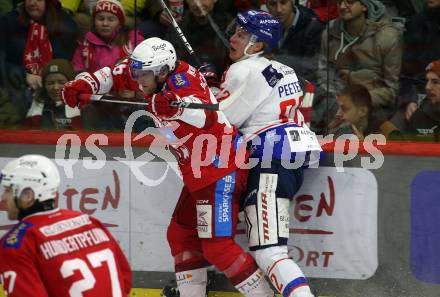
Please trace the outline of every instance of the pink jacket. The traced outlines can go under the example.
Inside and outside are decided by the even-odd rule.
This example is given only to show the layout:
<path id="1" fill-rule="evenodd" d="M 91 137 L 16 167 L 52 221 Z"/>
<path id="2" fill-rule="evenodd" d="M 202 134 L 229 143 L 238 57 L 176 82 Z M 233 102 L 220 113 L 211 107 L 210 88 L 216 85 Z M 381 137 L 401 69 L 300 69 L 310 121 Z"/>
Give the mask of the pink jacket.
<path id="1" fill-rule="evenodd" d="M 87 71 L 88 72 L 93 72 L 106 66 L 115 64 L 120 59 L 130 55 L 134 47 L 135 41 L 135 33 L 136 35 L 136 44 L 138 44 L 144 40 L 141 31 L 130 31 L 128 44 L 123 46 L 113 46 L 108 44 L 93 32 L 88 32 L 84 37 L 79 40 L 79 45 L 76 49 L 72 61 L 73 68 L 77 72 Z"/>

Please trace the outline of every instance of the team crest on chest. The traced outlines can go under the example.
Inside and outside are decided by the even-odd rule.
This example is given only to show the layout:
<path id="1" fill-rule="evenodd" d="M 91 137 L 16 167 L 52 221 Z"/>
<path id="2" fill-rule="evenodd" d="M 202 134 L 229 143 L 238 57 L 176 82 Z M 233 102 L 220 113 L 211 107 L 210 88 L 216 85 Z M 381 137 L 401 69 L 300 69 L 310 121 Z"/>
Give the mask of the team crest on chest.
<path id="1" fill-rule="evenodd" d="M 185 86 L 189 86 L 189 82 L 185 74 L 184 73 L 180 73 L 171 77 L 171 80 L 173 84 L 176 89 L 180 89 L 180 88 Z"/>

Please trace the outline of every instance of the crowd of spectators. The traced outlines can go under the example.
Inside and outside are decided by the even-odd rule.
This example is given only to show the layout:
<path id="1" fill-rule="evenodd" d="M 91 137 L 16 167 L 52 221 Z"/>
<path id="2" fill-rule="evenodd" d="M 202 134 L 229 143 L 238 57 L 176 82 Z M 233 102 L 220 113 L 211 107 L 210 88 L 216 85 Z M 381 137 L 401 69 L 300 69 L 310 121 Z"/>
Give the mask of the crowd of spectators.
<path id="1" fill-rule="evenodd" d="M 312 111 L 311 128 L 319 134 L 333 134 L 354 133 L 361 139 L 372 133 L 381 133 L 390 138 L 400 138 L 408 134 L 438 139 L 440 123 L 440 83 L 439 79 L 440 39 L 440 0 L 199 0 L 181 0 L 178 18 L 180 27 L 199 58 L 209 71 L 211 85 L 215 86 L 224 71 L 230 64 L 228 53 L 228 28 L 237 12 L 253 8 L 260 8 L 268 11 L 280 20 L 284 28 L 284 35 L 273 58 L 292 67 L 300 77 L 312 83 L 315 89 Z M 169 40 L 176 48 L 180 58 L 193 64 L 197 62 L 188 53 L 170 23 L 170 18 L 157 0 L 3 0 L 0 5 L 0 128 L 70 129 L 122 131 L 129 114 L 140 107 L 97 102 L 82 110 L 66 108 L 60 100 L 60 87 L 81 71 L 94 71 L 104 66 L 113 64 L 129 55 L 135 46 L 145 38 L 156 36 Z M 124 92 L 114 95 L 130 100 L 137 100 L 134 92 Z M 138 130 L 153 124 L 148 118 L 138 120 Z M 174 7 L 179 1 L 173 0 Z"/>

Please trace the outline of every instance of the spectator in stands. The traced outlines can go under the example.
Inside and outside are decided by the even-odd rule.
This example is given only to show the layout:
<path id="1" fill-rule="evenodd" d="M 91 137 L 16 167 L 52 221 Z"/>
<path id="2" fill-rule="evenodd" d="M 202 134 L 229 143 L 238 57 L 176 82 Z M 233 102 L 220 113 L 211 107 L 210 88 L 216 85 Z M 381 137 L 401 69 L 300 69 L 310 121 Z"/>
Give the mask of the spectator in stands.
<path id="1" fill-rule="evenodd" d="M 113 65 L 126 56 L 130 55 L 135 43 L 138 44 L 144 39 L 140 31 L 130 31 L 125 24 L 125 12 L 121 4 L 115 0 L 98 0 L 93 8 L 92 13 L 93 22 L 92 31 L 88 32 L 80 41 L 80 43 L 75 52 L 72 63 L 75 71 L 78 72 L 84 71 L 93 72 L 108 65 Z M 94 103 L 84 108 L 81 116 L 83 125 L 85 129 L 96 130 L 104 130 L 108 131 L 115 130 L 122 131 L 126 120 L 133 110 L 131 106 L 120 105 L 108 103 Z M 123 97 L 127 100 L 131 100 L 136 95 L 131 91 L 121 91 L 118 96 Z"/>
<path id="2" fill-rule="evenodd" d="M 337 137 L 343 134 L 355 134 L 360 140 L 364 140 L 365 137 L 370 134 L 382 134 L 387 138 L 400 135 L 400 133 L 396 126 L 389 121 L 387 119 L 380 110 L 375 111 L 372 103 L 372 99 L 368 90 L 363 86 L 354 84 L 343 89 L 336 98 L 338 106 L 338 108 L 335 119 L 329 124 L 330 133 L 333 133 Z"/>
<path id="3" fill-rule="evenodd" d="M 171 22 L 170 18 L 169 18 L 167 13 L 162 8 L 158 0 L 140 0 L 136 1 L 136 11 L 135 8 L 135 2 L 132 0 L 121 0 L 121 3 L 125 11 L 126 15 L 126 23 L 128 27 L 132 29 L 136 26 L 136 29 L 140 30 L 146 38 L 153 37 L 164 37 L 166 33 L 167 29 Z M 136 14 L 136 24 L 135 23 L 135 12 Z"/>
<path id="4" fill-rule="evenodd" d="M 63 59 L 53 59 L 42 71 L 43 88 L 37 91 L 34 95 L 34 99 L 26 117 L 25 125 L 29 127 L 36 128 L 64 130 L 69 129 L 77 129 L 81 128 L 80 112 L 78 108 L 72 108 L 64 104 L 61 98 L 61 90 L 65 83 L 74 79 L 74 71 L 70 61 Z"/>
<path id="5" fill-rule="evenodd" d="M 408 120 L 417 107 L 418 98 L 423 98 L 425 93 L 425 67 L 432 61 L 440 59 L 440 0 L 427 0 L 425 8 L 422 12 L 416 15 L 409 20 L 406 25 L 406 30 L 404 34 L 404 50 L 403 52 L 399 102 L 399 106 L 405 111 L 405 119 Z"/>
<path id="6" fill-rule="evenodd" d="M 196 53 L 205 55 L 204 60 L 214 64 L 217 70 L 217 75 L 220 77 L 227 65 L 228 59 L 228 45 L 227 37 L 225 40 L 226 44 L 224 44 L 218 34 L 223 34 L 223 33 L 233 17 L 219 5 L 219 1 L 213 0 L 186 0 L 189 9 L 186 10 L 180 26 L 188 41 Z M 169 28 L 168 39 L 176 48 L 178 55 L 184 60 L 188 61 L 192 65 L 197 65 L 192 56 L 189 55 L 178 36 L 171 27 Z M 219 28 L 218 33 L 213 29 L 213 25 Z M 210 22 L 207 16 L 209 14 L 212 19 L 213 23 Z"/>
<path id="7" fill-rule="evenodd" d="M 6 14 L 0 18 L 0 80 L 9 97 L 14 103 L 23 120 L 32 102 L 32 97 L 28 87 L 37 88 L 41 85 L 41 78 L 39 73 L 46 63 L 53 58 L 65 58 L 70 60 L 72 57 L 77 36 L 77 27 L 71 16 L 61 8 L 57 0 L 26 0 L 21 3 L 12 11 Z M 41 56 L 33 55 L 33 53 L 42 53 L 41 47 L 49 50 L 48 44 L 50 44 L 51 51 L 45 51 L 45 58 L 41 60 Z M 31 37 L 41 37 L 41 35 L 33 35 L 27 33 L 36 31 L 42 33 L 46 33 L 43 40 L 32 38 Z M 33 58 L 34 64 L 28 60 L 24 61 L 24 56 Z M 28 72 L 25 76 L 25 65 L 27 65 Z"/>
<path id="8" fill-rule="evenodd" d="M 77 27 L 70 15 L 63 10 L 58 0 L 25 0 L 23 4 L 18 6 L 16 10 L 12 11 L 4 16 L 0 21 L 0 39 L 2 43 L 1 49 L 5 52 L 5 56 L 6 62 L 26 69 L 26 80 L 29 86 L 34 90 L 41 87 L 41 71 L 48 62 L 53 58 L 62 58 L 71 59 L 74 49 L 74 41 L 77 36 Z"/>
<path id="9" fill-rule="evenodd" d="M 283 26 L 284 30 L 284 36 L 281 40 L 279 51 L 275 59 L 291 67 L 301 76 L 311 82 L 316 82 L 317 60 L 317 54 L 319 50 L 320 42 L 320 36 L 325 26 L 311 9 L 305 7 L 299 4 L 295 5 L 292 0 L 266 0 L 266 6 L 270 14 L 278 18 Z"/>
<path id="10" fill-rule="evenodd" d="M 429 64 L 426 69 L 426 83 L 425 88 L 426 92 L 426 96 L 417 106 L 414 112 L 412 112 L 407 122 L 407 126 L 405 131 L 413 134 L 434 137 L 438 142 L 440 134 L 440 59 L 439 59 Z"/>
<path id="11" fill-rule="evenodd" d="M 314 102 L 312 126 L 319 134 L 325 132 L 326 126 L 333 118 L 336 112 L 337 106 L 335 98 L 335 94 L 345 87 L 354 84 L 359 84 L 365 86 L 371 94 L 373 107 L 382 109 L 388 118 L 394 113 L 397 93 L 399 88 L 399 78 L 402 48 L 401 41 L 401 34 L 388 19 L 384 18 L 385 8 L 381 3 L 375 0 L 338 0 L 338 7 L 339 17 L 330 23 L 329 35 L 325 29 L 322 34 L 320 56 L 318 62 L 318 72 L 317 95 Z"/>
<path id="12" fill-rule="evenodd" d="M 79 45 L 75 51 L 72 62 L 75 71 L 80 72 L 84 71 L 93 72 L 106 66 L 114 64 L 119 60 L 131 54 L 132 50 L 135 46 L 135 42 L 140 43 L 143 39 L 142 34 L 138 31 L 131 31 L 130 33 L 128 28 L 125 24 L 125 13 L 123 8 L 119 2 L 115 0 L 99 0 L 94 7 L 92 12 L 93 20 L 92 31 L 88 32 L 84 37 L 79 40 Z"/>
<path id="13" fill-rule="evenodd" d="M 91 14 L 93 7 L 97 0 L 58 0 L 62 3 L 63 8 L 71 14 L 78 26 L 79 31 L 81 35 L 82 35 L 89 31 L 91 27 Z"/>

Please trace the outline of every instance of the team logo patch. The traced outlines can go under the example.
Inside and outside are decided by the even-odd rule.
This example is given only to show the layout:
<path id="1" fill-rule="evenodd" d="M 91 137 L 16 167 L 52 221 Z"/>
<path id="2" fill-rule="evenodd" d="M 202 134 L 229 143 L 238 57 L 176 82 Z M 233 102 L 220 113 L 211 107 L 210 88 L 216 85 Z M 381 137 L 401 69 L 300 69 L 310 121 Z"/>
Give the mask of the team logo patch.
<path id="1" fill-rule="evenodd" d="M 185 74 L 184 73 L 180 73 L 171 77 L 171 80 L 173 84 L 176 89 L 179 89 L 184 86 L 189 86 L 189 82 Z"/>
<path id="2" fill-rule="evenodd" d="M 301 138 L 298 131 L 294 130 L 289 130 L 288 132 L 292 141 L 300 141 L 301 139 Z"/>
<path id="3" fill-rule="evenodd" d="M 211 205 L 202 205 L 198 204 L 196 205 L 197 215 L 197 229 L 199 238 L 211 238 L 212 236 L 212 210 Z"/>
<path id="4" fill-rule="evenodd" d="M 23 239 L 26 232 L 29 228 L 33 227 L 33 224 L 32 224 L 28 222 L 20 222 L 22 223 L 18 224 L 14 227 L 5 235 L 3 243 L 3 248 L 13 248 L 17 249 L 20 248 Z"/>
<path id="5" fill-rule="evenodd" d="M 272 67 L 272 65 L 267 66 L 262 72 L 262 74 L 265 78 L 270 87 L 272 87 L 272 88 L 283 78 L 283 74 L 278 72 L 275 68 Z"/>

